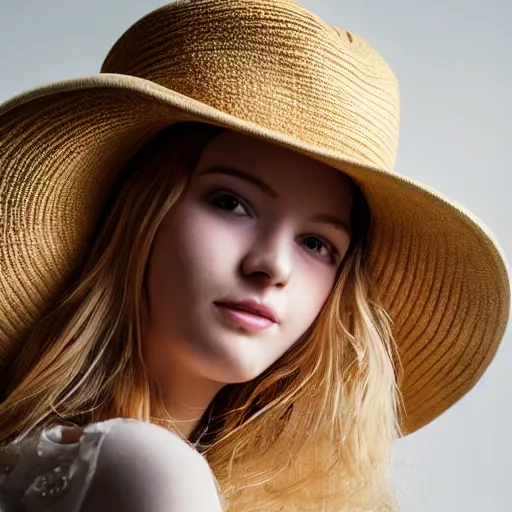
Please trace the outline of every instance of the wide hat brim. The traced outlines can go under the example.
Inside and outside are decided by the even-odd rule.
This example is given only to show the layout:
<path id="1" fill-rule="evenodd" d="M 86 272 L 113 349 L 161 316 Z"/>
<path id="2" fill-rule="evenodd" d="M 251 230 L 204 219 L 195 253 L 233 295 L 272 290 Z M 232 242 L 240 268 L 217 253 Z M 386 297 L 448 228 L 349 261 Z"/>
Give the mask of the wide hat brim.
<path id="1" fill-rule="evenodd" d="M 205 122 L 245 133 L 291 149 L 341 170 L 358 183 L 367 199 L 372 212 L 370 273 L 376 284 L 383 304 L 392 319 L 404 372 L 402 391 L 406 412 L 403 427 L 407 434 L 428 423 L 452 405 L 474 386 L 491 361 L 503 336 L 509 313 L 510 289 L 504 257 L 490 231 L 474 215 L 430 188 L 395 173 L 357 164 L 349 158 L 234 117 L 209 106 L 146 80 L 129 76 L 101 74 L 42 87 L 17 97 L 0 107 L 0 216 L 2 220 L 0 292 L 0 358 L 7 358 L 14 342 L 25 335 L 82 252 L 106 195 L 118 172 L 136 151 L 162 128 L 181 121 Z"/>

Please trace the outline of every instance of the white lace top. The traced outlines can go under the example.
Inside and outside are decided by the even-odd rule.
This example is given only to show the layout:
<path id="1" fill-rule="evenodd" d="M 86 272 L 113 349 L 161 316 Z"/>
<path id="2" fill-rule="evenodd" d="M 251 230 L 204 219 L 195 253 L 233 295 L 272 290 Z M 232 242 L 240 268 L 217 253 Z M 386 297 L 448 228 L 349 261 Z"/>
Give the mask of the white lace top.
<path id="1" fill-rule="evenodd" d="M 57 426 L 4 448 L 0 449 L 0 512 L 79 512 L 97 467 L 98 458 L 102 445 L 108 434 L 114 426 L 127 423 L 145 425 L 140 422 L 119 418 L 92 424 L 86 427 L 80 441 L 72 444 L 61 444 L 63 427 Z M 148 431 L 142 428 L 143 435 L 148 435 Z M 221 507 L 226 510 L 224 503 Z"/>

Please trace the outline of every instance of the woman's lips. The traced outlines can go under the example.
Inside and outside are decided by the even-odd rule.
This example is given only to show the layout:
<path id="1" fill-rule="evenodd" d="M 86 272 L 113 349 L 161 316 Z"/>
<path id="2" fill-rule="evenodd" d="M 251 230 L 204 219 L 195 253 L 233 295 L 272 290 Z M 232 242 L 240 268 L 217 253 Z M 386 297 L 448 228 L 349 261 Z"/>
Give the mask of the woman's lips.
<path id="1" fill-rule="evenodd" d="M 216 306 L 223 316 L 235 324 L 247 330 L 258 331 L 267 329 L 274 325 L 276 322 L 266 317 L 260 315 L 256 313 L 241 309 L 240 309 L 233 305 L 227 304 L 215 303 Z"/>

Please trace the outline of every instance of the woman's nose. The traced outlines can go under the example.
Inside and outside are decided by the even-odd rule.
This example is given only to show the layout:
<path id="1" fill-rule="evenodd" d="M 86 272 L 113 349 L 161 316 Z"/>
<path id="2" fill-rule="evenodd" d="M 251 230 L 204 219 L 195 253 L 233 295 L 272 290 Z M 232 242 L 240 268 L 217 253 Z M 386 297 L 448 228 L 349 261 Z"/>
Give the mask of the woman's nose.
<path id="1" fill-rule="evenodd" d="M 256 239 L 248 252 L 242 262 L 242 272 L 245 277 L 259 281 L 261 284 L 269 286 L 285 286 L 289 280 L 292 272 L 293 238 L 283 230 L 278 232 L 277 230 L 271 233 L 266 233 Z"/>

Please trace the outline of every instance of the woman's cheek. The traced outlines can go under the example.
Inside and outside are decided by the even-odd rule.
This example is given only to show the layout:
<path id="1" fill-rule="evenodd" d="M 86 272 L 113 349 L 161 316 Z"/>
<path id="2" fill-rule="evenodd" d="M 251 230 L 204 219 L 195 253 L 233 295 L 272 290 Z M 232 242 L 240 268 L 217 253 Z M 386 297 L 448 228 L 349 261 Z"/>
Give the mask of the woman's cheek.
<path id="1" fill-rule="evenodd" d="M 290 299 L 296 303 L 292 310 L 297 311 L 304 318 L 308 319 L 307 329 L 315 319 L 320 312 L 331 293 L 336 279 L 336 272 L 335 268 L 318 261 L 308 261 L 299 263 L 301 259 L 296 257 L 297 265 L 292 275 L 292 282 L 289 283 L 290 287 Z M 312 258 L 308 254 L 307 258 Z"/>
<path id="2" fill-rule="evenodd" d="M 229 219 L 228 214 L 224 215 L 203 207 L 183 211 L 183 220 L 181 232 L 181 249 L 184 259 L 183 263 L 186 265 L 192 263 L 192 261 L 201 262 L 201 268 L 196 271 L 204 272 L 209 279 L 214 277 L 220 265 L 224 270 L 229 261 L 238 266 L 245 253 L 247 252 L 254 237 L 254 224 L 246 219 Z"/>

